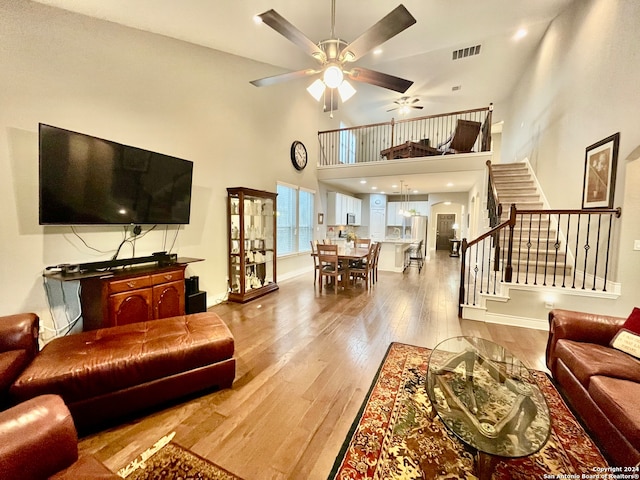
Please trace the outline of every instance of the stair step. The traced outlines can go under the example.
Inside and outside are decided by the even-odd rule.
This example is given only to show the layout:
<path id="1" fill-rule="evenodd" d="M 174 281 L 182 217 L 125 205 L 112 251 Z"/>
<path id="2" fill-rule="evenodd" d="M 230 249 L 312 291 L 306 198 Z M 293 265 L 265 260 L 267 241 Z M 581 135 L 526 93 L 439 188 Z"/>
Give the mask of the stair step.
<path id="1" fill-rule="evenodd" d="M 514 203 L 518 204 L 523 202 L 528 203 L 541 203 L 539 195 L 533 194 L 521 194 L 511 193 L 503 195 L 502 196 L 499 192 L 498 196 L 501 203 L 505 204 L 505 203 L 509 204 Z"/>
<path id="2" fill-rule="evenodd" d="M 540 276 L 546 273 L 547 277 L 555 273 L 556 276 L 571 275 L 572 271 L 571 265 L 563 266 L 565 265 L 559 263 L 554 267 L 553 263 L 548 264 L 545 271 L 545 265 L 543 261 L 537 262 L 529 262 L 527 271 L 527 266 L 524 262 L 520 263 L 516 259 L 512 263 L 514 281 L 518 275 L 523 279 L 527 272 L 531 275 L 536 274 L 536 265 L 537 267 L 537 272 Z"/>
<path id="3" fill-rule="evenodd" d="M 515 162 L 513 163 L 506 163 L 492 164 L 491 167 L 493 171 L 508 171 L 518 169 L 523 169 L 528 171 L 527 163 L 521 162 Z"/>
<path id="4" fill-rule="evenodd" d="M 530 174 L 526 173 L 515 173 L 513 174 L 502 174 L 494 176 L 494 182 L 496 185 L 501 184 L 513 184 L 517 182 L 530 182 L 533 186 L 533 181 Z"/>
<path id="5" fill-rule="evenodd" d="M 522 194 L 535 195 L 539 196 L 537 189 L 534 185 L 518 186 L 513 187 L 505 184 L 506 185 L 496 185 L 496 190 L 499 196 L 505 195 L 518 194 Z"/>

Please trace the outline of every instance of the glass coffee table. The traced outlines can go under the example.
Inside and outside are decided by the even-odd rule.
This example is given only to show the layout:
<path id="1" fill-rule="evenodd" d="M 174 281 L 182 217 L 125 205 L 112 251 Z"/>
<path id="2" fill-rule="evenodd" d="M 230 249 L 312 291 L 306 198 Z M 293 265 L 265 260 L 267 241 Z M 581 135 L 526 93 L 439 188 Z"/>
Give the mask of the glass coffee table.
<path id="1" fill-rule="evenodd" d="M 533 454 L 543 447 L 550 435 L 550 418 L 547 403 L 531 374 L 521 361 L 500 345 L 484 339 L 472 337 L 453 337 L 438 344 L 429 356 L 426 380 L 426 389 L 434 410 L 449 430 L 465 444 L 476 452 L 476 465 L 480 478 L 489 478 L 497 456 L 515 458 Z"/>

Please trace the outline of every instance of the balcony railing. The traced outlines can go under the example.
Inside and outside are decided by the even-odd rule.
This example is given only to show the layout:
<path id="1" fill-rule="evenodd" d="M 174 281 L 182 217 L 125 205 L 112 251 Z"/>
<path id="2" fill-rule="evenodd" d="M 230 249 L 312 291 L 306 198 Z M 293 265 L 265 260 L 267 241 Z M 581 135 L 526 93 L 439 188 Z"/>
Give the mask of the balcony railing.
<path id="1" fill-rule="evenodd" d="M 381 161 L 387 158 L 380 153 L 394 146 L 402 145 L 408 142 L 414 142 L 424 146 L 436 149 L 445 144 L 455 130 L 458 120 L 467 120 L 479 122 L 482 126 L 472 150 L 473 152 L 489 151 L 491 147 L 491 138 L 490 134 L 492 105 L 488 107 L 421 117 L 375 124 L 318 132 L 320 151 L 319 166 L 338 165 Z"/>

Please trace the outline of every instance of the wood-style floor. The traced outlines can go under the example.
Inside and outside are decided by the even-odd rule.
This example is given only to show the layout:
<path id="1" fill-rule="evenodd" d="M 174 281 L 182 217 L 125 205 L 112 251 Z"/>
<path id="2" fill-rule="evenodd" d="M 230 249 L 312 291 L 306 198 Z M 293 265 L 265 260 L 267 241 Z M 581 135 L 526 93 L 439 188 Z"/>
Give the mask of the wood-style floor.
<path id="1" fill-rule="evenodd" d="M 94 454 L 114 471 L 128 463 L 163 436 L 175 430 L 174 441 L 242 477 L 246 480 L 281 479 L 326 479 L 353 420 L 390 343 L 401 342 L 433 348 L 440 340 L 459 335 L 479 336 L 502 344 L 531 368 L 543 370 L 547 332 L 461 320 L 457 316 L 459 259 L 450 258 L 446 252 L 437 252 L 418 275 L 417 268 L 409 268 L 405 274 L 380 272 L 378 282 L 368 291 L 361 285 L 338 293 L 314 288 L 312 273 L 281 283 L 280 290 L 246 304 L 220 304 L 210 309 L 224 319 L 235 337 L 237 365 L 236 379 L 232 388 L 199 396 L 81 439 L 80 451 Z"/>

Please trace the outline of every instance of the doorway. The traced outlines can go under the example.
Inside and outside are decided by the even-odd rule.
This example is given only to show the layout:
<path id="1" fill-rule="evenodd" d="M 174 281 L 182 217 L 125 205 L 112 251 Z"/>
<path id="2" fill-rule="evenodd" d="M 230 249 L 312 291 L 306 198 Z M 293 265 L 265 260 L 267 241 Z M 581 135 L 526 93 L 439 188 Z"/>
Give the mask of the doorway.
<path id="1" fill-rule="evenodd" d="M 456 214 L 437 214 L 436 246 L 436 250 L 450 250 L 450 239 L 454 238 L 454 227 Z"/>

